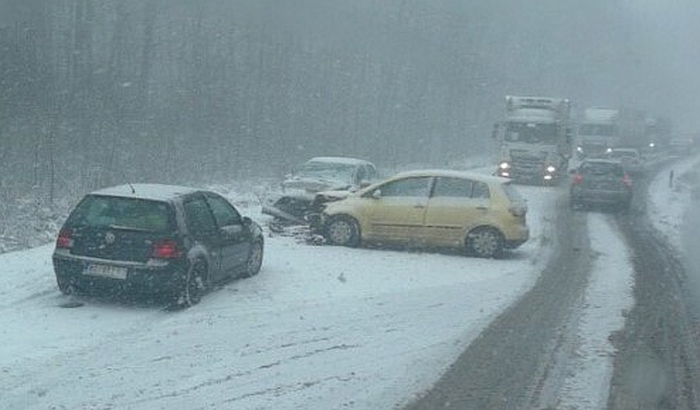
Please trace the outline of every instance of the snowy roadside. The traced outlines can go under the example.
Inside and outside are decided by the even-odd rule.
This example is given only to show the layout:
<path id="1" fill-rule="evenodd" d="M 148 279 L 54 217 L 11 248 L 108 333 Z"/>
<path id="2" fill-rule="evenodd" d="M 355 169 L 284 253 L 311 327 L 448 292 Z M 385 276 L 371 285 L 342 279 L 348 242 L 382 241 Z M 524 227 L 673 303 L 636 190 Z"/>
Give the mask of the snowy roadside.
<path id="1" fill-rule="evenodd" d="M 683 248 L 681 241 L 681 230 L 685 213 L 690 205 L 693 186 L 696 175 L 696 169 L 700 164 L 700 156 L 692 156 L 678 161 L 666 166 L 656 175 L 649 188 L 649 198 L 647 206 L 647 213 L 654 226 L 678 252 L 682 252 Z"/>

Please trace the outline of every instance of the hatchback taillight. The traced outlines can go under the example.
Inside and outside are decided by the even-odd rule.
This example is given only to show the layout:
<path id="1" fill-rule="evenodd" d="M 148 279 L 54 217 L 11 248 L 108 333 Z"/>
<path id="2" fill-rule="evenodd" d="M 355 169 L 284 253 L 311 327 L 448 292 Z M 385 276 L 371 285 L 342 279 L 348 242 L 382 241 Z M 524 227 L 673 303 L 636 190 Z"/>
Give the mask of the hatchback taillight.
<path id="1" fill-rule="evenodd" d="M 69 249 L 73 247 L 74 241 L 72 235 L 72 230 L 65 228 L 60 230 L 56 242 L 56 248 L 61 249 Z"/>
<path id="2" fill-rule="evenodd" d="M 177 241 L 170 239 L 165 239 L 154 243 L 152 247 L 151 257 L 159 259 L 172 259 L 180 257 L 182 255 L 182 251 Z"/>

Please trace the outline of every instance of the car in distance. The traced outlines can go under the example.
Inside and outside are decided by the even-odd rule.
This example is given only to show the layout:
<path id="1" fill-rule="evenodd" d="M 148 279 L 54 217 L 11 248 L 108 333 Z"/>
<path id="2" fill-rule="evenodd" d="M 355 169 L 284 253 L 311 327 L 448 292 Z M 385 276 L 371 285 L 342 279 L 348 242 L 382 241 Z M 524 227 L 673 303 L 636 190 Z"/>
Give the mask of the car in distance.
<path id="1" fill-rule="evenodd" d="M 469 254 L 483 258 L 499 257 L 505 249 L 518 247 L 529 239 L 529 229 L 526 222 L 527 206 L 524 199 L 508 179 L 480 174 L 449 170 L 421 170 L 400 173 L 384 181 L 365 188 L 340 201 L 327 204 L 321 216 L 322 233 L 331 245 L 357 246 L 364 242 L 372 243 L 403 244 L 422 247 L 443 247 L 464 249 Z"/>
<path id="2" fill-rule="evenodd" d="M 632 181 L 623 164 L 619 160 L 601 159 L 587 159 L 580 163 L 579 167 L 571 171 L 572 175 L 570 187 L 570 204 L 572 208 L 577 209 L 587 206 L 594 205 L 613 206 L 620 210 L 626 211 L 630 209 L 633 192 Z"/>
<path id="3" fill-rule="evenodd" d="M 213 192 L 186 187 L 155 184 L 128 184 L 95 191 L 85 196 L 73 210 L 60 230 L 52 258 L 58 287 L 63 294 L 80 293 L 95 293 L 123 296 L 139 295 L 166 296 L 173 306 L 185 307 L 198 303 L 204 293 L 211 285 L 231 278 L 253 276 L 259 272 L 263 260 L 264 242 L 261 227 L 249 218 L 242 216 L 234 206 L 223 197 Z"/>
<path id="4" fill-rule="evenodd" d="M 272 200 L 270 205 L 264 205 L 261 212 L 275 217 L 279 221 L 297 223 L 306 223 L 309 216 L 316 217 L 324 203 L 342 199 L 350 193 L 375 181 L 379 175 L 374 164 L 365 160 L 347 157 L 314 157 L 296 168 L 282 183 L 282 194 Z"/>
<path id="5" fill-rule="evenodd" d="M 619 160 L 626 169 L 629 174 L 642 174 L 644 171 L 644 160 L 636 148 L 614 148 L 609 150 L 606 157 L 609 159 Z"/>

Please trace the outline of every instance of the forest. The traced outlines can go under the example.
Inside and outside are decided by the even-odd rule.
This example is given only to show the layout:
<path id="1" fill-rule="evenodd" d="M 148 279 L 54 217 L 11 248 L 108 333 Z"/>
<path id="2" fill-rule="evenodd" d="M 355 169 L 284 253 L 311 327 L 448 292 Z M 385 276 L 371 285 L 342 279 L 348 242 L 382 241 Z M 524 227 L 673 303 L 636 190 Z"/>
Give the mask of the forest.
<path id="1" fill-rule="evenodd" d="M 657 110 L 676 92 L 650 80 L 661 68 L 657 54 L 650 60 L 650 34 L 666 28 L 649 29 L 643 13 L 630 13 L 629 0 L 612 1 L 412 0 L 9 0 L 0 5 L 0 235 L 16 235 L 24 214 L 60 214 L 86 191 L 129 181 L 189 184 L 225 183 L 237 180 L 281 176 L 295 164 L 317 154 L 361 157 L 388 168 L 408 164 L 444 166 L 465 157 L 489 155 L 495 148 L 490 138 L 491 127 L 502 113 L 505 94 L 534 94 L 569 98 L 579 105 L 630 102 Z M 663 40 L 653 50 L 663 53 Z M 651 83 L 656 89 L 639 89 Z"/>

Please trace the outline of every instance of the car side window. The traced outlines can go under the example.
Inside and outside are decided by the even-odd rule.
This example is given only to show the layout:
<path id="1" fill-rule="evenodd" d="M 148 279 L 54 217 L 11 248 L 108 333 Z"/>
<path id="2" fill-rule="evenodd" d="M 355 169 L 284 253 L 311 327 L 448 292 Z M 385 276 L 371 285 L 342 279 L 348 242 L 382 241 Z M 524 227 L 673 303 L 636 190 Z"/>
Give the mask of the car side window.
<path id="1" fill-rule="evenodd" d="M 189 230 L 193 237 L 197 239 L 210 236 L 217 231 L 216 224 L 213 216 L 207 204 L 204 199 L 199 197 L 185 201 L 183 205 L 185 213 L 186 221 Z"/>
<path id="2" fill-rule="evenodd" d="M 367 179 L 367 175 L 366 170 L 364 166 L 360 166 L 356 172 L 355 181 L 356 184 L 360 184 L 363 181 Z"/>
<path id="3" fill-rule="evenodd" d="M 460 178 L 445 177 L 441 177 L 436 180 L 435 187 L 433 193 L 433 197 L 458 197 L 469 198 L 472 193 L 472 181 Z"/>
<path id="4" fill-rule="evenodd" d="M 429 195 L 431 177 L 417 177 L 415 178 L 407 178 L 387 183 L 380 187 L 382 197 L 428 197 Z"/>
<path id="5" fill-rule="evenodd" d="M 377 179 L 377 174 L 376 170 L 373 166 L 369 165 L 367 165 L 367 173 L 366 180 L 368 181 L 372 181 L 376 179 Z"/>
<path id="6" fill-rule="evenodd" d="M 209 204 L 217 225 L 220 227 L 241 224 L 242 218 L 236 209 L 224 198 L 214 195 L 208 194 L 206 197 Z"/>
<path id="7" fill-rule="evenodd" d="M 487 184 L 482 182 L 474 181 L 472 187 L 472 198 L 489 199 L 490 197 L 490 192 Z"/>

